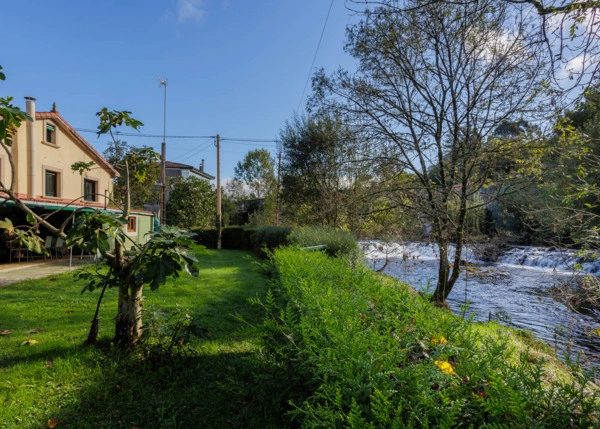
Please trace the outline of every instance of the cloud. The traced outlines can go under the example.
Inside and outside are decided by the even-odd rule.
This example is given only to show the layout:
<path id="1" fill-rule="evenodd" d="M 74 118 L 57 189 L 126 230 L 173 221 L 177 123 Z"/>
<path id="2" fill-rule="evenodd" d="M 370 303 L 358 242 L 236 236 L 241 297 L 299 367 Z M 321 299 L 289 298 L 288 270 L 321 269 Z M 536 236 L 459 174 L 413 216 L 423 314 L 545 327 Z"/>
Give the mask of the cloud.
<path id="1" fill-rule="evenodd" d="M 190 20 L 197 22 L 201 21 L 203 19 L 206 12 L 203 8 L 203 0 L 177 0 L 177 19 L 179 23 Z"/>

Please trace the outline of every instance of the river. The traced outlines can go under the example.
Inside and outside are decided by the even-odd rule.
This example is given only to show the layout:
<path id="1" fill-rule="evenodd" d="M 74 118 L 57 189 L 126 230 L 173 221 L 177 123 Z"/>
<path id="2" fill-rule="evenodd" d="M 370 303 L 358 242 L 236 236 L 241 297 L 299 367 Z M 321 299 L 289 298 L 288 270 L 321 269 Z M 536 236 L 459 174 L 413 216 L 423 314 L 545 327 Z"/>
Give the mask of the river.
<path id="1" fill-rule="evenodd" d="M 556 349 L 561 356 L 567 353 L 573 358 L 578 355 L 585 366 L 600 365 L 600 310 L 592 309 L 576 312 L 551 297 L 549 290 L 553 286 L 573 279 L 573 264 L 580 264 L 586 272 L 596 274 L 600 271 L 600 260 L 586 261 L 576 254 L 561 249 L 528 247 L 516 247 L 504 253 L 495 263 L 484 263 L 476 259 L 472 251 L 466 249 L 463 259 L 473 264 L 469 270 L 463 270 L 448 299 L 448 303 L 453 311 L 478 321 L 497 320 L 506 325 L 530 331 L 538 338 Z M 367 260 L 376 271 L 384 267 L 383 272 L 399 279 L 424 292 L 433 292 L 437 278 L 438 254 L 436 245 L 424 243 L 385 244 L 377 241 L 364 241 L 361 245 Z"/>

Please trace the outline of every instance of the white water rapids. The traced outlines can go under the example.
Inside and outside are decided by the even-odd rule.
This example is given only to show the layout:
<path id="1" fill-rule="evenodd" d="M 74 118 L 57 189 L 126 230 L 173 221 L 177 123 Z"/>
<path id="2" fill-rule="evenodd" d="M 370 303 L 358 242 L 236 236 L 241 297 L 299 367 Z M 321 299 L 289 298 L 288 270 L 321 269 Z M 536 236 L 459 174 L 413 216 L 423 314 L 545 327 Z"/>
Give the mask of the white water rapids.
<path id="1" fill-rule="evenodd" d="M 539 339 L 554 347 L 560 353 L 565 352 L 574 357 L 579 354 L 583 365 L 600 365 L 600 338 L 597 333 L 600 323 L 600 310 L 590 308 L 584 312 L 574 312 L 566 305 L 550 297 L 549 288 L 572 278 L 575 264 L 579 264 L 585 272 L 598 275 L 600 268 L 600 260 L 587 260 L 573 252 L 553 248 L 515 247 L 501 255 L 496 263 L 479 262 L 469 248 L 464 251 L 462 259 L 476 265 L 476 270 L 463 270 L 448 299 L 448 303 L 454 312 L 479 321 L 494 319 L 510 326 L 530 331 Z M 433 292 L 437 280 L 438 256 L 437 245 L 422 243 L 385 243 L 374 241 L 366 241 L 360 243 L 366 259 L 376 271 L 385 266 L 383 272 L 399 279 L 424 292 Z M 453 258 L 455 249 L 451 249 L 449 260 Z"/>

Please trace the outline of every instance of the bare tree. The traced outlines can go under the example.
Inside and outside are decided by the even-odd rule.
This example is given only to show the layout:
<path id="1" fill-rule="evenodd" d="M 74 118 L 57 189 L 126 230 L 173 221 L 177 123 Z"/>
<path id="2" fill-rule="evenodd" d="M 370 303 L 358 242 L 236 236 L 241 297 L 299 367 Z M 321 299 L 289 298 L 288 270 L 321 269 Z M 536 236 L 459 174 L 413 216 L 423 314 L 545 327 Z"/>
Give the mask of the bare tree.
<path id="1" fill-rule="evenodd" d="M 500 7 L 512 9 L 512 13 L 520 15 L 526 20 L 532 37 L 529 41 L 524 39 L 523 43 L 536 45 L 542 41 L 552 65 L 550 69 L 549 80 L 553 81 L 559 93 L 568 94 L 575 90 L 575 96 L 581 96 L 581 89 L 598 79 L 600 72 L 600 1 L 556 0 L 498 0 L 494 2 Z M 401 0 L 348 0 L 349 8 L 359 14 L 363 12 L 357 6 L 369 8 L 386 8 L 389 12 L 410 11 L 428 7 L 440 2 L 436 0 L 425 0 L 417 2 L 405 2 Z M 443 2 L 461 7 L 471 2 L 463 0 L 451 0 Z"/>
<path id="2" fill-rule="evenodd" d="M 336 109 L 360 131 L 369 145 L 370 156 L 375 155 L 380 169 L 388 177 L 403 175 L 402 188 L 389 190 L 406 195 L 403 204 L 431 226 L 431 237 L 439 246 L 440 265 L 437 286 L 432 298 L 433 302 L 444 303 L 458 277 L 465 236 L 465 222 L 469 212 L 521 186 L 529 168 L 535 168 L 532 140 L 522 137 L 518 139 L 494 138 L 494 130 L 505 121 L 532 120 L 546 108 L 544 103 L 550 101 L 546 91 L 548 60 L 542 38 L 531 44 L 534 37 L 524 10 L 516 14 L 514 5 L 495 1 L 445 2 L 395 1 L 382 1 L 375 9 L 365 12 L 363 20 L 348 30 L 347 51 L 359 61 L 355 74 L 341 70 L 328 77 L 323 71 L 316 75 L 314 105 L 324 109 Z M 453 263 L 449 262 L 449 245 L 452 241 L 456 245 Z"/>

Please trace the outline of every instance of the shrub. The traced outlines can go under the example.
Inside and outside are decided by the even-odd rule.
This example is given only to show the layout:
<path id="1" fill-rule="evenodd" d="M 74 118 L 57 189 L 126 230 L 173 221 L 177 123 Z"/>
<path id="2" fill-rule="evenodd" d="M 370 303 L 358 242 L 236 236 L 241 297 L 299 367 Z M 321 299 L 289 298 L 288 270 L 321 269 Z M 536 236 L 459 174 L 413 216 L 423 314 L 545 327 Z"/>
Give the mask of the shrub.
<path id="1" fill-rule="evenodd" d="M 358 261 L 360 253 L 357 241 L 353 234 L 347 231 L 330 228 L 325 228 L 313 227 L 311 228 L 303 228 L 293 230 L 290 235 L 290 243 L 298 245 L 302 247 L 308 247 L 322 245 L 327 245 L 325 252 L 332 257 L 348 257 L 354 263 Z"/>
<path id="2" fill-rule="evenodd" d="M 252 250 L 253 248 L 252 236 L 256 233 L 256 228 L 247 228 L 240 226 L 231 226 L 223 228 L 222 233 L 222 248 L 234 250 Z"/>
<path id="3" fill-rule="evenodd" d="M 257 229 L 253 236 L 254 249 L 258 255 L 264 257 L 265 255 L 264 249 L 271 251 L 281 246 L 285 246 L 289 244 L 289 238 L 292 228 L 288 227 L 281 227 L 269 226 L 267 227 L 261 227 Z"/>
<path id="4" fill-rule="evenodd" d="M 223 249 L 238 250 L 254 250 L 254 246 L 252 237 L 257 230 L 253 228 L 247 228 L 240 226 L 230 226 L 222 229 L 221 239 L 222 243 L 221 244 Z M 199 244 L 203 245 L 208 248 L 215 249 L 217 246 L 217 240 L 218 238 L 216 229 L 198 229 L 191 231 L 195 234 L 195 241 Z"/>
<path id="5" fill-rule="evenodd" d="M 213 228 L 211 229 L 195 229 L 190 232 L 195 233 L 194 239 L 197 243 L 211 249 L 215 249 L 217 244 L 217 230 Z"/>

